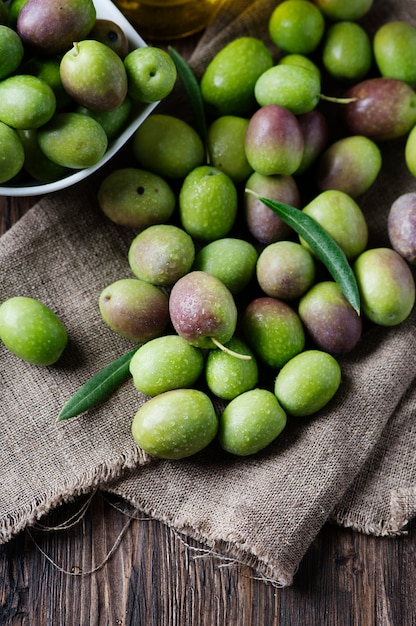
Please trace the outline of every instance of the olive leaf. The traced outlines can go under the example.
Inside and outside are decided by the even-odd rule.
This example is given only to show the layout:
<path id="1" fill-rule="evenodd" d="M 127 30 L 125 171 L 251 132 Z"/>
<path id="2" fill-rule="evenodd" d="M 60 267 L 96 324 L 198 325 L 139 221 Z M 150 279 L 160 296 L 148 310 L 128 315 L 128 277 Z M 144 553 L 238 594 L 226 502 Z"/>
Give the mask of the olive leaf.
<path id="1" fill-rule="evenodd" d="M 129 376 L 129 367 L 131 359 L 138 348 L 135 349 L 125 354 L 113 361 L 95 374 L 84 383 L 73 396 L 69 399 L 61 410 L 56 421 L 62 421 L 78 415 L 96 406 L 110 396 Z"/>
<path id="2" fill-rule="evenodd" d="M 352 269 L 342 249 L 316 220 L 299 209 L 281 202 L 259 196 L 250 189 L 246 189 L 246 192 L 251 193 L 272 210 L 300 236 L 310 247 L 318 258 L 326 267 L 355 311 L 360 315 L 360 297 L 357 282 Z"/>
<path id="3" fill-rule="evenodd" d="M 175 64 L 179 78 L 187 94 L 195 119 L 196 129 L 206 147 L 207 129 L 204 104 L 199 84 L 193 71 L 184 58 L 173 48 L 169 45 L 168 52 Z"/>

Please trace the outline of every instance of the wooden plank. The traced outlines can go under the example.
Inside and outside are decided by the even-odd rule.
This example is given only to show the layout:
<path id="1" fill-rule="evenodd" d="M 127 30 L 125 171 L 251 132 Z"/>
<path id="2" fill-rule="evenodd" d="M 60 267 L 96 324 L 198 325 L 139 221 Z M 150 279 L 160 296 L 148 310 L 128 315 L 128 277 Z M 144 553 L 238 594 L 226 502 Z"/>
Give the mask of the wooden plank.
<path id="1" fill-rule="evenodd" d="M 78 524 L 66 530 L 30 530 L 0 548 L 0 624 L 7 626 L 57 624 L 68 626 L 220 626 L 227 624 L 242 626 L 275 626 L 286 624 L 293 626 L 313 626 L 324 624 L 332 626 L 407 626 L 416 623 L 416 602 L 413 591 L 416 580 L 416 544 L 414 534 L 391 539 L 370 537 L 328 524 L 317 537 L 302 562 L 292 587 L 280 589 L 257 578 L 251 569 L 240 564 L 226 563 L 209 555 L 201 544 L 184 538 L 163 524 L 135 512 L 133 519 L 113 507 L 115 502 L 99 492 Z M 82 501 L 64 506 L 46 518 L 49 525 L 55 526 L 78 512 Z M 103 562 L 122 532 L 124 537 L 106 564 L 93 574 L 87 573 Z M 50 563 L 42 551 L 55 563 Z"/>

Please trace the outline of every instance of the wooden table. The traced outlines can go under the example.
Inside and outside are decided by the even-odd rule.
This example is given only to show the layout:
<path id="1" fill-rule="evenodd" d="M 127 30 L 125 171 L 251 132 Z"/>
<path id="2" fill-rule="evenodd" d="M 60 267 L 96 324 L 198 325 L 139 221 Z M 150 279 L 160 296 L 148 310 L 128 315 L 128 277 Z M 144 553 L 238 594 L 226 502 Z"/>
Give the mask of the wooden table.
<path id="1" fill-rule="evenodd" d="M 280 589 L 257 578 L 250 568 L 234 563 L 224 563 L 205 555 L 196 542 L 188 541 L 162 524 L 145 517 L 136 511 L 125 511 L 122 503 L 100 492 L 62 507 L 44 520 L 45 527 L 25 531 L 0 549 L 0 626 L 13 626 L 270 626 L 287 624 L 291 626 L 410 626 L 416 624 L 416 542 L 415 523 L 410 526 L 408 535 L 392 539 L 370 537 L 328 524 L 322 530 L 308 551 L 290 588 Z M 13 225 L 37 199 L 0 197 L 0 235 Z M 181 44 L 180 51 L 185 54 L 193 45 L 193 39 Z"/>
<path id="2" fill-rule="evenodd" d="M 324 527 L 304 557 L 292 587 L 280 589 L 258 579 L 250 568 L 236 564 L 224 564 L 198 550 L 202 546 L 193 541 L 188 541 L 162 524 L 132 511 L 130 516 L 120 511 L 120 503 L 98 492 L 88 504 L 87 512 L 76 525 L 66 530 L 29 530 L 0 548 L 0 625 L 5 626 L 235 626 L 410 626 L 416 623 L 416 602 L 414 592 L 416 580 L 416 536 L 414 528 L 408 535 L 392 539 L 370 537 L 330 525 Z M 85 498 L 70 505 L 66 505 L 45 519 L 45 525 L 54 526 L 78 516 Z"/>

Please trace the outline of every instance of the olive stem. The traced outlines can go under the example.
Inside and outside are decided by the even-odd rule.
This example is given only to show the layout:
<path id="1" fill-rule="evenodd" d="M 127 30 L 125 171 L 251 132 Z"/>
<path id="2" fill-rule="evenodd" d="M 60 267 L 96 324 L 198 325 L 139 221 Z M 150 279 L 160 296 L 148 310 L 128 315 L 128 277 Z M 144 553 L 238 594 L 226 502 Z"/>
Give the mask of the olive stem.
<path id="1" fill-rule="evenodd" d="M 320 99 L 331 102 L 342 104 L 347 104 L 358 101 L 358 98 L 354 97 L 348 98 L 342 98 L 334 96 L 327 96 L 323 94 L 319 94 Z"/>
<path id="2" fill-rule="evenodd" d="M 243 360 L 251 360 L 251 355 L 249 355 L 238 353 L 228 348 L 222 344 L 214 337 L 210 337 L 211 341 L 221 350 L 227 354 L 236 358 Z"/>

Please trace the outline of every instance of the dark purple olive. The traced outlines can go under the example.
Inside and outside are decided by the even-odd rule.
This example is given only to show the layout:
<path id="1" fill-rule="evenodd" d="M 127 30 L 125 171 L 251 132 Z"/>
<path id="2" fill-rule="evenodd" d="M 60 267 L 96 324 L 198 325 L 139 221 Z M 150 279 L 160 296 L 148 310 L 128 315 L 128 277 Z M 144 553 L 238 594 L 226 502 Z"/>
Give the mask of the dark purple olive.
<path id="1" fill-rule="evenodd" d="M 363 135 L 377 141 L 384 141 L 402 136 L 409 132 L 416 122 L 416 92 L 406 83 L 398 79 L 379 77 L 362 81 L 353 86 L 344 94 L 344 98 L 353 98 L 352 102 L 339 104 L 342 120 L 351 134 Z"/>
<path id="2" fill-rule="evenodd" d="M 349 352 L 356 346 L 361 337 L 362 329 L 362 320 L 343 294 L 337 283 L 332 281 L 325 281 L 316 284 L 300 299 L 298 313 L 309 335 L 318 348 L 332 354 L 341 354 Z"/>
<path id="3" fill-rule="evenodd" d="M 393 248 L 405 259 L 411 264 L 416 265 L 416 192 L 409 192 L 398 197 L 393 203 L 389 212 L 387 225 L 390 242 Z"/>

